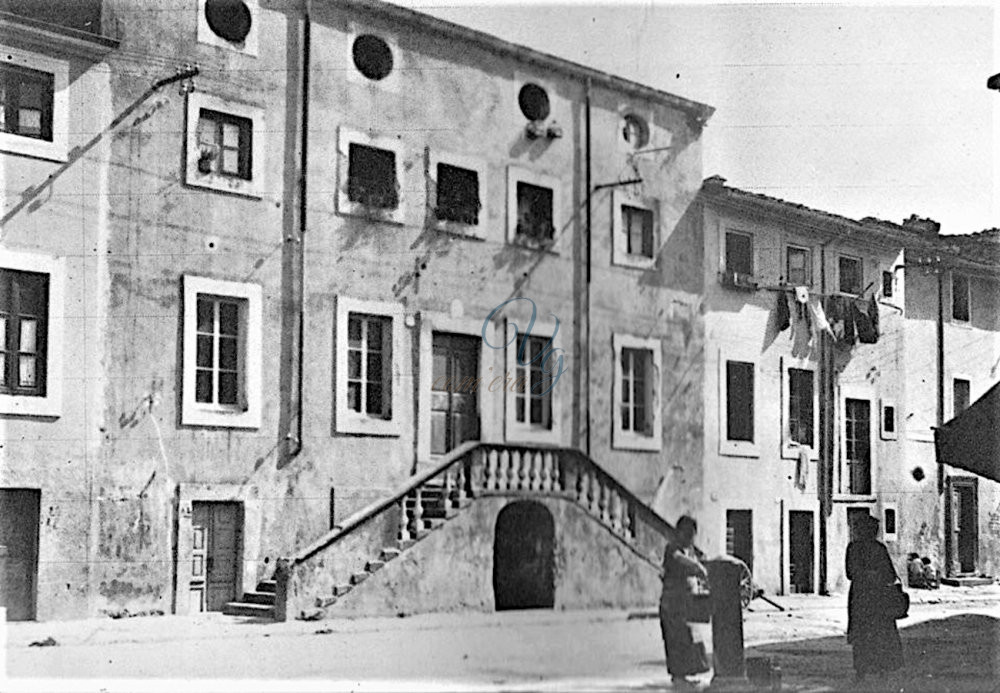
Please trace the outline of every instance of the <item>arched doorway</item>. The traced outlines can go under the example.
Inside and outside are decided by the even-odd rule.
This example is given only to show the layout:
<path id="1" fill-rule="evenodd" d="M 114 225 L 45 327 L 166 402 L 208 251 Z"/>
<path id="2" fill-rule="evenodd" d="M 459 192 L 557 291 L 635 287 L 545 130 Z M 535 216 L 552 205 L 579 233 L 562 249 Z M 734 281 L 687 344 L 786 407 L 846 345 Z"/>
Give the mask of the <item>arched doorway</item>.
<path id="1" fill-rule="evenodd" d="M 523 501 L 511 503 L 502 509 L 496 520 L 494 544 L 493 581 L 496 610 L 543 608 L 554 608 L 554 520 L 547 507 L 535 502 Z"/>

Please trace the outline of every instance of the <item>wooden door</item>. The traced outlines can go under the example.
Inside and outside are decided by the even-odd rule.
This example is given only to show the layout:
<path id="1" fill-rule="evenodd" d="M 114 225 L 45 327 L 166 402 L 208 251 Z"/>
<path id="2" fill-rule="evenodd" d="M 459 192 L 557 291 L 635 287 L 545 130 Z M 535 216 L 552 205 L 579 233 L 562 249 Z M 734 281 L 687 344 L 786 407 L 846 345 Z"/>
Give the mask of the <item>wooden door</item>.
<path id="1" fill-rule="evenodd" d="M 810 593 L 814 592 L 813 579 L 813 564 L 814 560 L 813 543 L 814 539 L 813 528 L 813 513 L 809 511 L 789 511 L 789 573 L 790 593 Z"/>
<path id="2" fill-rule="evenodd" d="M 480 338 L 454 334 L 434 333 L 432 346 L 433 354 L 431 411 L 431 454 L 436 455 L 445 454 L 465 441 L 479 439 L 479 427 L 478 400 L 480 383 L 478 383 Z"/>
<path id="3" fill-rule="evenodd" d="M 948 574 L 956 575 L 976 573 L 978 547 L 978 514 L 977 499 L 978 493 L 977 480 L 967 478 L 949 479 L 951 508 L 951 543 L 950 559 L 951 569 Z"/>
<path id="4" fill-rule="evenodd" d="M 242 505 L 236 502 L 196 502 L 192 503 L 192 565 L 191 594 L 193 611 L 221 611 L 225 604 L 236 599 L 239 588 L 241 565 L 240 556 L 241 546 Z"/>
<path id="5" fill-rule="evenodd" d="M 0 489 L 0 606 L 7 608 L 7 621 L 33 620 L 36 616 L 36 597 L 40 500 L 40 491 L 29 489 Z"/>

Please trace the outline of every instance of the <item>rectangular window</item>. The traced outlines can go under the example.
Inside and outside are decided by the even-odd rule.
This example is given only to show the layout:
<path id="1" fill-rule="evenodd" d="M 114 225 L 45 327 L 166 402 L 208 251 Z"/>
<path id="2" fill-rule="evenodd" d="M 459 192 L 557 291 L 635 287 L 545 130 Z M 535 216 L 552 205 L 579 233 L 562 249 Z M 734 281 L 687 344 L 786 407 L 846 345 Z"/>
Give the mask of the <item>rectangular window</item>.
<path id="1" fill-rule="evenodd" d="M 347 192 L 348 200 L 371 208 L 382 209 L 396 209 L 399 205 L 399 192 L 396 180 L 396 152 L 351 142 L 348 151 L 348 177 Z"/>
<path id="2" fill-rule="evenodd" d="M 638 255 L 643 257 L 652 258 L 654 253 L 653 242 L 653 226 L 654 218 L 652 210 L 623 204 L 621 207 L 623 232 L 625 233 L 627 254 Z"/>
<path id="3" fill-rule="evenodd" d="M 539 242 L 551 241 L 554 237 L 553 214 L 553 190 L 548 188 L 519 181 L 516 184 L 517 206 L 517 216 L 516 235 L 521 238 Z"/>
<path id="4" fill-rule="evenodd" d="M 543 372 L 544 351 L 549 339 L 519 335 L 517 341 L 518 364 L 515 370 L 515 382 L 523 383 L 515 393 L 515 418 L 517 422 L 545 429 L 552 429 L 552 389 L 551 375 Z"/>
<path id="5" fill-rule="evenodd" d="M 883 534 L 886 539 L 890 537 L 894 538 L 897 533 L 897 526 L 896 508 L 887 507 L 883 509 Z"/>
<path id="6" fill-rule="evenodd" d="M 726 232 L 725 267 L 727 273 L 736 273 L 749 276 L 753 274 L 754 269 L 753 256 L 753 239 L 751 235 L 737 232 Z"/>
<path id="7" fill-rule="evenodd" d="M 390 318 L 351 312 L 348 317 L 347 372 L 346 398 L 348 410 L 376 418 L 391 419 L 390 401 L 391 365 L 390 342 Z"/>
<path id="8" fill-rule="evenodd" d="M 893 296 L 893 271 L 883 271 L 882 276 L 882 297 L 889 298 Z"/>
<path id="9" fill-rule="evenodd" d="M 753 570 L 753 545 L 752 510 L 726 510 L 726 554 L 737 558 L 745 563 L 749 569 Z"/>
<path id="10" fill-rule="evenodd" d="M 48 275 L 37 273 L 0 269 L 0 337 L 4 338 L 0 346 L 0 394 L 44 397 L 46 393 L 46 349 L 48 329 Z"/>
<path id="11" fill-rule="evenodd" d="M 622 374 L 621 391 L 621 425 L 623 432 L 631 432 L 644 436 L 652 436 L 652 376 L 653 352 L 647 349 L 622 348 L 620 357 Z"/>
<path id="12" fill-rule="evenodd" d="M 971 395 L 971 384 L 969 380 L 961 379 L 953 379 L 953 417 L 958 415 L 970 406 Z"/>
<path id="13" fill-rule="evenodd" d="M 788 246 L 786 260 L 786 283 L 795 286 L 807 286 L 811 284 L 811 254 L 810 249 L 793 246 Z"/>
<path id="14" fill-rule="evenodd" d="M 0 68 L 0 131 L 20 136 L 52 142 L 53 138 L 54 78 L 53 74 L 5 63 Z"/>
<path id="15" fill-rule="evenodd" d="M 840 256 L 838 260 L 839 292 L 854 295 L 859 295 L 863 292 L 862 261 L 858 258 Z"/>
<path id="16" fill-rule="evenodd" d="M 958 274 L 952 274 L 952 316 L 953 320 L 961 322 L 968 322 L 970 319 L 970 286 L 968 277 Z"/>
<path id="17" fill-rule="evenodd" d="M 241 400 L 243 361 L 242 355 L 241 314 L 245 309 L 241 300 L 203 295 L 198 295 L 197 303 L 195 402 L 235 407 Z"/>
<path id="18" fill-rule="evenodd" d="M 479 214 L 481 207 L 479 187 L 479 173 L 475 171 L 444 163 L 438 163 L 436 168 L 437 174 L 435 216 L 439 220 L 471 225 L 479 224 Z"/>
<path id="19" fill-rule="evenodd" d="M 754 364 L 745 362 L 726 361 L 727 421 L 727 440 L 754 442 Z"/>
<path id="20" fill-rule="evenodd" d="M 885 405 L 883 408 L 883 412 L 882 429 L 884 434 L 891 435 L 896 433 L 895 411 L 895 407 L 891 405 Z"/>
<path id="21" fill-rule="evenodd" d="M 845 402 L 845 456 L 848 469 L 848 494 L 867 495 L 871 493 L 871 473 L 870 402 L 866 400 L 847 398 Z"/>
<path id="22" fill-rule="evenodd" d="M 814 447 L 814 371 L 789 367 L 788 375 L 789 391 L 789 434 L 791 441 L 805 446 Z"/>
<path id="23" fill-rule="evenodd" d="M 198 159 L 198 171 L 203 174 L 215 173 L 222 176 L 247 180 L 252 180 L 252 123 L 250 119 L 203 108 L 199 112 L 199 120 L 197 129 Z"/>

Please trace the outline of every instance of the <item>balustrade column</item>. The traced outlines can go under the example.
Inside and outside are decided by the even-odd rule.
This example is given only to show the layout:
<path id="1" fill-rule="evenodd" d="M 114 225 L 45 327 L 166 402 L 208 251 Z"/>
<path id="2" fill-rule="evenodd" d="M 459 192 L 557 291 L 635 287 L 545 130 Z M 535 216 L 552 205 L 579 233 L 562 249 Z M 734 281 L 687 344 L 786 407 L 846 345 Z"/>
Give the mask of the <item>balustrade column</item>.
<path id="1" fill-rule="evenodd" d="M 418 539 L 423 529 L 423 506 L 421 488 L 417 487 L 414 491 L 414 508 L 413 512 L 414 528 L 414 534 Z"/>
<path id="2" fill-rule="evenodd" d="M 497 477 L 498 455 L 496 449 L 490 449 L 487 455 L 486 462 L 486 490 L 493 490 L 497 488 Z"/>

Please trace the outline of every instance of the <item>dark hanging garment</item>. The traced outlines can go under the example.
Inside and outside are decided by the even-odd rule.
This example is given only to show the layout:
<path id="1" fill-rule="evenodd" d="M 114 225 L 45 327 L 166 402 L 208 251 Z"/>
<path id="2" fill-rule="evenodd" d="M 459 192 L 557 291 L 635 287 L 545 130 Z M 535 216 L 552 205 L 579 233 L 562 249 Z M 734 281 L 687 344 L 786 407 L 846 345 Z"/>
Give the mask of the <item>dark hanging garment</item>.
<path id="1" fill-rule="evenodd" d="M 778 292 L 776 314 L 777 326 L 779 333 L 790 327 L 790 314 L 787 302 L 787 294 L 784 290 Z"/>
<path id="2" fill-rule="evenodd" d="M 867 311 L 870 307 L 868 302 L 859 300 L 852 302 L 851 310 L 856 328 L 858 341 L 865 344 L 875 344 L 878 340 L 878 334 L 877 329 Z"/>
<path id="3" fill-rule="evenodd" d="M 879 309 L 875 294 L 873 293 L 870 300 L 869 311 L 869 316 L 871 320 L 873 328 L 876 334 L 876 342 L 880 333 L 879 318 Z"/>

